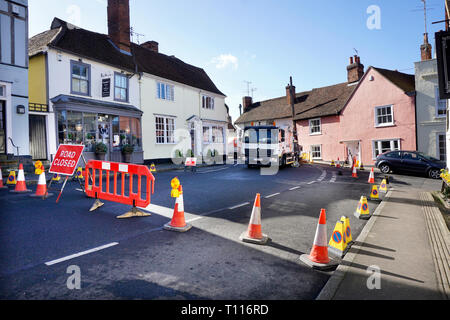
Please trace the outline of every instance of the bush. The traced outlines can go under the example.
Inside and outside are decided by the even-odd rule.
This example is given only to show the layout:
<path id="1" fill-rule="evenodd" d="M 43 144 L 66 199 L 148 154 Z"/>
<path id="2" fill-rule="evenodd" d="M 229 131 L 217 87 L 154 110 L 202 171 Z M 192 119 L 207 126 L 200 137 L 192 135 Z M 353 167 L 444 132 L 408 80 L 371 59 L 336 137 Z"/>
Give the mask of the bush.
<path id="1" fill-rule="evenodd" d="M 176 151 L 175 149 L 174 156 L 176 158 L 183 158 L 183 155 L 181 150 L 177 149 Z"/>
<path id="2" fill-rule="evenodd" d="M 194 154 L 192 150 L 190 148 L 186 153 L 186 157 L 190 157 L 190 158 L 194 157 Z"/>
<path id="3" fill-rule="evenodd" d="M 133 153 L 134 151 L 134 146 L 129 144 L 125 144 L 127 145 L 123 145 L 122 148 L 122 153 Z"/>
<path id="4" fill-rule="evenodd" d="M 99 142 L 95 144 L 95 153 L 106 153 L 108 149 L 107 145 L 102 142 Z"/>

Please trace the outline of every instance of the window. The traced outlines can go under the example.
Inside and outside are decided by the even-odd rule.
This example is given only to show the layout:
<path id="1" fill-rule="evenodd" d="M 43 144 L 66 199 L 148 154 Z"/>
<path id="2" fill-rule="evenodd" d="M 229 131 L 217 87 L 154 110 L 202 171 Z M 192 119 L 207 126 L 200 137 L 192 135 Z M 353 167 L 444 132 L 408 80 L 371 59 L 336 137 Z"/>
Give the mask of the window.
<path id="1" fill-rule="evenodd" d="M 84 133 L 85 151 L 90 152 L 94 152 L 95 150 L 95 145 L 97 138 L 97 114 L 84 113 L 83 115 L 84 125 Z"/>
<path id="2" fill-rule="evenodd" d="M 397 151 L 395 152 L 387 153 L 385 156 L 388 158 L 397 159 L 401 158 L 401 153 Z"/>
<path id="3" fill-rule="evenodd" d="M 174 135 L 175 127 L 175 118 L 157 116 L 155 119 L 156 125 L 156 143 L 159 144 L 171 144 L 175 143 Z"/>
<path id="4" fill-rule="evenodd" d="M 438 156 L 439 160 L 444 161 L 446 161 L 446 134 L 444 133 L 442 134 L 437 134 L 438 150 Z"/>
<path id="5" fill-rule="evenodd" d="M 392 125 L 394 124 L 393 115 L 393 107 L 392 105 L 390 106 L 375 107 L 375 125 L 378 126 L 385 126 Z"/>
<path id="6" fill-rule="evenodd" d="M 441 100 L 440 97 L 439 91 L 439 87 L 436 86 L 435 89 L 436 108 L 436 117 L 446 117 L 446 110 L 447 108 L 446 104 L 446 100 Z"/>
<path id="7" fill-rule="evenodd" d="M 0 97 L 5 97 L 6 95 L 6 87 L 1 85 L 0 86 Z"/>
<path id="8" fill-rule="evenodd" d="M 311 119 L 313 120 L 309 120 L 310 134 L 310 135 L 319 134 L 321 133 L 321 120 L 319 119 Z"/>
<path id="9" fill-rule="evenodd" d="M 210 127 L 208 126 L 204 126 L 203 129 L 203 142 L 205 143 L 209 143 L 210 141 Z"/>
<path id="10" fill-rule="evenodd" d="M 90 66 L 79 62 L 71 61 L 71 93 L 73 94 L 86 95 L 90 95 Z"/>
<path id="11" fill-rule="evenodd" d="M 322 158 L 321 153 L 321 145 L 315 145 L 311 146 L 311 151 L 312 159 L 320 159 Z"/>
<path id="12" fill-rule="evenodd" d="M 213 136 L 212 137 L 212 142 L 215 143 L 222 143 L 224 142 L 223 133 L 223 128 L 221 127 L 217 127 L 213 126 L 212 129 Z"/>
<path id="13" fill-rule="evenodd" d="M 165 100 L 174 101 L 174 86 L 165 83 L 157 82 L 157 98 L 160 99 Z"/>
<path id="14" fill-rule="evenodd" d="M 400 150 L 400 142 L 399 138 L 394 140 L 387 140 L 373 141 L 373 157 L 374 159 L 379 155 L 386 152 L 391 151 L 395 151 Z"/>
<path id="15" fill-rule="evenodd" d="M 118 101 L 124 101 L 124 102 L 128 101 L 128 79 L 126 75 L 117 73 L 115 75 L 114 95 L 114 99 Z"/>
<path id="16" fill-rule="evenodd" d="M 214 98 L 212 97 L 207 96 L 203 96 L 202 99 L 202 108 L 207 109 L 215 110 L 214 109 Z"/>

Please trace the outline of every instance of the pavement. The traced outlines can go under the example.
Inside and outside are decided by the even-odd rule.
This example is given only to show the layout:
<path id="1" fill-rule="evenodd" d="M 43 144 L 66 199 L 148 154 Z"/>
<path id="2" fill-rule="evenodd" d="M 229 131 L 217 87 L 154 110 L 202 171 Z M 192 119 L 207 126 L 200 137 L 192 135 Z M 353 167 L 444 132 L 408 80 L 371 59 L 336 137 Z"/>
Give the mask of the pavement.
<path id="1" fill-rule="evenodd" d="M 398 184 L 391 188 L 362 231 L 351 248 L 318 296 L 318 300 L 448 300 L 450 296 L 450 234 L 442 215 L 431 194 L 436 189 L 431 180 L 425 181 L 422 185 L 412 185 L 408 183 Z"/>

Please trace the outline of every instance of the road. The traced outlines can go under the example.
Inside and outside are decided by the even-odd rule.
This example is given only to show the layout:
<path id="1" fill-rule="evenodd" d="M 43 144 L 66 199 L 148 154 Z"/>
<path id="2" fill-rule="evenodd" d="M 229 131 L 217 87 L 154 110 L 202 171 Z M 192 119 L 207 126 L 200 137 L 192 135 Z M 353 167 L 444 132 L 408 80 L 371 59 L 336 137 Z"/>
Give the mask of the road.
<path id="1" fill-rule="evenodd" d="M 0 252 L 0 299 L 214 299 L 264 299 L 285 300 L 314 299 L 325 284 L 331 273 L 311 270 L 299 261 L 300 254 L 308 253 L 312 245 L 321 207 L 327 210 L 327 230 L 329 239 L 336 222 L 344 215 L 349 217 L 354 239 L 358 236 L 366 222 L 355 218 L 353 214 L 362 195 L 369 195 L 368 171 L 359 172 L 359 179 L 352 178 L 348 168 L 340 176 L 338 169 L 322 165 L 305 165 L 299 168 L 284 168 L 274 176 L 259 175 L 261 171 L 240 166 L 227 166 L 203 168 L 195 174 L 183 171 L 156 173 L 156 188 L 148 210 L 153 213 L 150 217 L 121 220 L 115 218 L 130 209 L 125 205 L 109 202 L 93 214 L 88 211 L 94 201 L 75 189 L 80 185 L 74 181 L 67 185 L 59 204 L 55 204 L 56 196 L 44 201 L 24 195 L 14 195 L 4 191 L 0 191 L 0 240 L 2 244 Z M 175 200 L 170 197 L 170 181 L 176 175 L 183 185 L 186 220 L 194 226 L 188 233 L 179 233 L 163 230 L 162 226 L 171 219 Z M 256 192 L 261 194 L 262 230 L 272 239 L 266 247 L 239 242 L 239 235 L 247 229 Z M 67 267 L 77 265 L 81 273 L 81 290 L 69 290 L 65 284 L 68 278 Z M 391 183 L 431 183 L 429 178 L 396 176 L 391 177 Z M 371 213 L 376 209 L 378 202 L 368 201 Z"/>

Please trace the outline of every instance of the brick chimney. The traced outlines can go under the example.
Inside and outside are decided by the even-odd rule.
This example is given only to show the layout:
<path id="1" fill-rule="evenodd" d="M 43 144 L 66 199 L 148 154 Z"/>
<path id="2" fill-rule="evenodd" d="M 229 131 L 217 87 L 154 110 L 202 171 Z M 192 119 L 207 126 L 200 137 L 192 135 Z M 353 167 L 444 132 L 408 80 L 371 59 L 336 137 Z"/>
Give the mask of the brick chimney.
<path id="1" fill-rule="evenodd" d="M 350 57 L 350 63 L 347 67 L 348 77 L 348 83 L 352 83 L 357 82 L 363 77 L 364 73 L 364 66 L 360 61 L 360 57 L 356 55 L 353 56 L 355 57 Z"/>
<path id="2" fill-rule="evenodd" d="M 243 111 L 244 113 L 250 110 L 249 106 L 250 107 L 253 104 L 252 97 L 246 96 L 244 97 L 243 98 Z"/>
<path id="3" fill-rule="evenodd" d="M 108 32 L 109 36 L 116 46 L 120 49 L 129 53 L 131 52 L 130 45 L 131 47 L 130 36 L 130 25 L 129 0 L 108 0 L 108 6 L 107 10 L 108 20 Z"/>
<path id="4" fill-rule="evenodd" d="M 158 53 L 159 51 L 159 46 L 158 42 L 154 41 L 148 41 L 140 45 L 145 48 L 146 48 Z"/>
<path id="5" fill-rule="evenodd" d="M 292 86 L 293 90 L 293 98 L 292 96 L 291 98 L 290 89 L 291 88 L 289 84 L 288 85 L 286 88 L 286 92 L 287 102 L 288 105 L 292 105 L 292 102 L 293 102 L 295 103 L 296 86 Z M 294 101 L 292 101 L 292 98 L 294 99 Z"/>
<path id="6" fill-rule="evenodd" d="M 420 48 L 421 52 L 421 61 L 431 60 L 432 58 L 432 48 L 431 44 L 428 43 L 428 34 L 426 33 L 424 33 L 424 42 L 421 46 Z"/>

